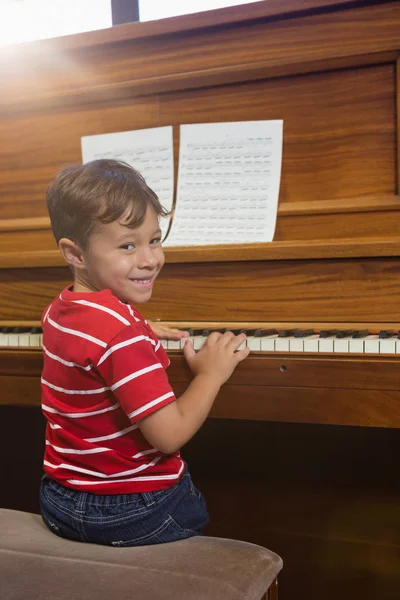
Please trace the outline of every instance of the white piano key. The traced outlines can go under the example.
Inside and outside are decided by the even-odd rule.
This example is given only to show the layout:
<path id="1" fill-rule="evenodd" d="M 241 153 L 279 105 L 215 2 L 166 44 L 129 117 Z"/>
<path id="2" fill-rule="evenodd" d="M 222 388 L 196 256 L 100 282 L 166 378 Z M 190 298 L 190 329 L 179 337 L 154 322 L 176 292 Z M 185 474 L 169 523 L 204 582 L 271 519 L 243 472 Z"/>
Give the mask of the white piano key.
<path id="1" fill-rule="evenodd" d="M 289 340 L 289 350 L 292 352 L 303 352 L 304 350 L 304 340 L 307 338 L 300 338 L 290 337 Z"/>
<path id="2" fill-rule="evenodd" d="M 15 333 L 13 334 L 9 334 L 8 337 L 8 346 L 13 346 L 18 347 L 19 345 L 19 335 Z"/>
<path id="3" fill-rule="evenodd" d="M 280 351 L 289 351 L 290 347 L 289 346 L 289 339 L 287 336 L 286 338 L 282 337 L 277 337 L 276 341 L 275 342 L 275 350 L 279 352 Z"/>
<path id="4" fill-rule="evenodd" d="M 380 340 L 378 335 L 370 335 L 365 337 L 364 342 L 364 352 L 367 353 L 374 353 L 378 354 L 379 352 L 379 344 Z"/>
<path id="5" fill-rule="evenodd" d="M 193 336 L 191 337 L 181 338 L 179 341 L 179 348 L 182 349 L 183 349 L 187 340 L 190 340 L 192 343 L 193 345 Z"/>
<path id="6" fill-rule="evenodd" d="M 194 341 L 193 345 L 195 350 L 200 350 L 203 346 L 207 339 L 207 337 L 206 336 L 198 335 L 199 336 L 194 336 Z"/>
<path id="7" fill-rule="evenodd" d="M 334 352 L 337 353 L 348 353 L 349 351 L 349 339 L 347 338 L 339 338 L 334 339 Z"/>
<path id="8" fill-rule="evenodd" d="M 309 336 L 304 339 L 304 352 L 318 352 L 319 350 L 319 336 L 320 335 L 316 334 L 315 335 Z"/>
<path id="9" fill-rule="evenodd" d="M 385 354 L 396 354 L 396 339 L 394 338 L 389 338 L 387 339 L 381 339 L 379 344 L 380 348 L 380 353 Z"/>
<path id="10" fill-rule="evenodd" d="M 168 340 L 168 346 L 167 344 L 168 349 L 180 349 L 180 341 L 178 340 Z"/>
<path id="11" fill-rule="evenodd" d="M 319 352 L 324 352 L 333 353 L 334 351 L 334 338 L 332 337 L 330 338 L 320 338 L 319 341 Z"/>
<path id="12" fill-rule="evenodd" d="M 19 341 L 18 345 L 22 347 L 29 347 L 30 345 L 30 340 L 29 342 L 30 334 L 28 333 L 20 333 L 22 334 L 18 334 L 19 340 Z"/>
<path id="13" fill-rule="evenodd" d="M 249 336 L 246 341 L 247 345 L 247 347 L 251 350 L 261 350 L 261 337 L 259 337 Z"/>
<path id="14" fill-rule="evenodd" d="M 352 353 L 364 353 L 364 338 L 355 338 L 349 340 L 349 352 Z"/>
<path id="15" fill-rule="evenodd" d="M 166 340 L 160 340 L 160 342 L 161 344 L 164 349 L 168 349 L 168 341 Z"/>
<path id="16" fill-rule="evenodd" d="M 3 347 L 8 346 L 8 338 L 9 338 L 8 334 L 2 333 L 0 333 L 0 347 L 3 346 Z"/>
<path id="17" fill-rule="evenodd" d="M 400 354 L 400 339 L 396 339 L 396 354 Z"/>
<path id="18" fill-rule="evenodd" d="M 275 341 L 277 340 L 278 336 L 279 335 L 272 335 L 270 336 L 265 336 L 261 337 L 261 350 L 264 351 L 274 351 L 275 349 Z"/>
<path id="19" fill-rule="evenodd" d="M 42 345 L 42 335 L 40 334 L 30 334 L 29 337 L 29 346 L 32 347 L 41 347 Z"/>

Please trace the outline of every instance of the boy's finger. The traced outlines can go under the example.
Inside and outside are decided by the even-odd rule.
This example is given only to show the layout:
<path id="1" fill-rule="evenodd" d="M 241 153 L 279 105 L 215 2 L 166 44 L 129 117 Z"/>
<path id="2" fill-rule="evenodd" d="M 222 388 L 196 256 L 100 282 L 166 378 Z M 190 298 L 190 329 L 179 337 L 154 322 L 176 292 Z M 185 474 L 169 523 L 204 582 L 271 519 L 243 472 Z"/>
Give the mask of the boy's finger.
<path id="1" fill-rule="evenodd" d="M 184 355 L 187 361 L 190 362 L 190 361 L 196 354 L 196 353 L 193 347 L 191 340 L 187 340 L 184 345 L 183 350 Z"/>
<path id="2" fill-rule="evenodd" d="M 236 351 L 234 356 L 235 356 L 237 363 L 238 363 L 244 360 L 250 353 L 250 349 L 247 347 L 243 348 L 243 349 Z"/>
<path id="3" fill-rule="evenodd" d="M 238 347 L 245 341 L 247 336 L 243 333 L 240 333 L 232 338 L 227 345 L 232 350 L 237 350 Z"/>

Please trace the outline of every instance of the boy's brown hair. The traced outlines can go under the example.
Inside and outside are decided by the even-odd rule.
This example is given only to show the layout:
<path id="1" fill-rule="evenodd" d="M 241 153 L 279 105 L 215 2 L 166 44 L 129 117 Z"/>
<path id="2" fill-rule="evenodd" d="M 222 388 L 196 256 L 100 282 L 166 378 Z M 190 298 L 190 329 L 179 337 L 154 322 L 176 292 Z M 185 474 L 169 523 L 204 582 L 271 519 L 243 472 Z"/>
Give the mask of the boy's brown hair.
<path id="1" fill-rule="evenodd" d="M 148 187 L 142 175 L 126 163 L 109 159 L 99 159 L 80 165 L 68 166 L 61 170 L 56 177 L 50 184 L 47 190 L 47 205 L 53 232 L 57 242 L 62 238 L 67 238 L 76 243 L 82 248 L 86 248 L 90 237 L 96 227 L 96 223 L 110 223 L 119 219 L 127 213 L 127 217 L 122 224 L 134 229 L 143 223 L 147 208 L 151 208 L 160 216 L 168 216 L 168 212 L 163 207 L 154 191 Z"/>

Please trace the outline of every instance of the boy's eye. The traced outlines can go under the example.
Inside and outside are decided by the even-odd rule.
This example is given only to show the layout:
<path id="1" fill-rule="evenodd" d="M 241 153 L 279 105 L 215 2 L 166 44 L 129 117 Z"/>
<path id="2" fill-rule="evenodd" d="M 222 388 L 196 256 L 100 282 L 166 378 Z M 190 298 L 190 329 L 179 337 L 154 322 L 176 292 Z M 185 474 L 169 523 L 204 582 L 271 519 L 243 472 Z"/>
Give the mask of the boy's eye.
<path id="1" fill-rule="evenodd" d="M 127 243 L 120 246 L 121 249 L 132 251 L 135 247 L 134 244 L 130 243 Z"/>
<path id="2" fill-rule="evenodd" d="M 151 244 L 154 245 L 161 243 L 161 237 L 156 237 L 158 238 L 155 238 L 151 240 Z"/>

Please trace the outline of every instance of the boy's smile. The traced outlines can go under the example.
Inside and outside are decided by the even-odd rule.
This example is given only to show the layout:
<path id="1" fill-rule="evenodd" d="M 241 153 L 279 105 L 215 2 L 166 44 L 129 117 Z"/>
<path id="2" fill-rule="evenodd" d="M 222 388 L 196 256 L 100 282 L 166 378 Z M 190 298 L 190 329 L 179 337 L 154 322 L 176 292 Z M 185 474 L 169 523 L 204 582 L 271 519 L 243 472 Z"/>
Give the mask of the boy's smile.
<path id="1" fill-rule="evenodd" d="M 123 224 L 125 219 L 106 224 L 99 224 L 97 229 L 91 236 L 86 249 L 82 251 L 82 265 L 79 269 L 75 268 L 75 277 L 74 292 L 91 292 L 109 289 L 122 301 L 132 304 L 141 304 L 147 302 L 151 297 L 153 284 L 164 263 L 164 256 L 161 244 L 161 233 L 157 215 L 154 210 L 148 207 L 143 224 L 134 229 L 128 227 Z"/>

